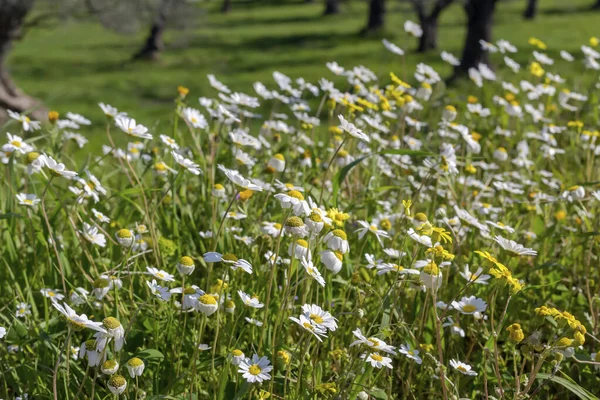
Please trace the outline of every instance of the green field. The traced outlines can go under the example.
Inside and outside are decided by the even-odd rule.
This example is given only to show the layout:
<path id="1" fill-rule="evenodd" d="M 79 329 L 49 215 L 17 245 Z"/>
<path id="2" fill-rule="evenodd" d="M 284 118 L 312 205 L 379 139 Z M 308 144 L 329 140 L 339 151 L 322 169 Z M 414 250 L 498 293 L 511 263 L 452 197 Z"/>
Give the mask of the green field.
<path id="1" fill-rule="evenodd" d="M 394 70 L 400 77 L 411 75 L 417 62 L 429 63 L 444 76 L 451 74 L 451 67 L 440 60 L 439 51 L 423 54 L 415 54 L 416 40 L 403 31 L 405 19 L 418 20 L 409 4 L 389 2 L 385 37 L 407 50 L 405 70 L 400 60 L 387 52 L 381 44 L 381 37 L 364 39 L 357 34 L 366 22 L 366 2 L 343 2 L 340 15 L 323 17 L 323 4 L 242 2 L 234 2 L 232 12 L 226 15 L 219 13 L 220 3 L 202 4 L 207 11 L 198 18 L 195 29 L 169 31 L 166 36 L 167 48 L 159 62 L 130 62 L 131 56 L 142 46 L 145 30 L 134 35 L 119 35 L 108 30 L 93 21 L 60 23 L 49 29 L 32 29 L 15 48 L 9 60 L 9 65 L 16 81 L 25 91 L 45 101 L 48 107 L 63 113 L 69 110 L 81 113 L 96 121 L 104 120 L 96 105 L 99 100 L 108 103 L 129 113 L 149 126 L 168 114 L 178 85 L 189 87 L 193 97 L 214 95 L 205 74 L 212 73 L 235 90 L 253 94 L 252 83 L 259 80 L 273 86 L 272 72 L 277 70 L 294 78 L 301 77 L 314 84 L 321 76 L 334 77 L 325 66 L 326 62 L 335 60 L 342 66 L 350 67 L 362 64 L 382 75 Z M 590 0 L 542 1 L 538 18 L 533 21 L 524 21 L 521 17 L 525 1 L 499 2 L 495 20 L 494 39 L 503 38 L 520 47 L 526 47 L 529 36 L 536 36 L 550 45 L 547 54 L 560 60 L 557 53 L 562 49 L 578 54 L 580 45 L 599 32 L 600 14 L 588 11 Z M 459 5 L 451 5 L 440 18 L 439 47 L 460 57 L 465 30 L 464 26 L 465 14 Z M 517 61 L 525 63 L 524 56 L 522 51 L 515 56 Z"/>

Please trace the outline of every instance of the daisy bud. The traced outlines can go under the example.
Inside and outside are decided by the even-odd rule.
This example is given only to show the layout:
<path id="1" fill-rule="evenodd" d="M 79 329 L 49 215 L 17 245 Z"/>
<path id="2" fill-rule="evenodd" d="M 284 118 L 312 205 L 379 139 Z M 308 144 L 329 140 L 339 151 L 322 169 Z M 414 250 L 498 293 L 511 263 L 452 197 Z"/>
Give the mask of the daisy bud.
<path id="1" fill-rule="evenodd" d="M 178 86 L 177 89 L 178 93 L 180 98 L 185 98 L 189 92 L 189 89 L 183 86 Z"/>
<path id="2" fill-rule="evenodd" d="M 108 336 L 115 340 L 115 350 L 118 351 L 122 348 L 124 341 L 124 336 L 125 332 L 123 327 L 119 320 L 113 317 L 108 317 L 103 320 L 103 325 L 107 332 Z"/>
<path id="3" fill-rule="evenodd" d="M 239 365 L 241 361 L 245 359 L 245 355 L 244 354 L 241 350 L 237 349 L 236 349 L 232 351 L 230 355 L 231 359 L 231 363 L 234 365 Z"/>
<path id="4" fill-rule="evenodd" d="M 133 243 L 134 237 L 133 232 L 127 229 L 120 229 L 120 230 L 116 232 L 115 236 L 117 241 L 121 246 L 126 247 L 130 247 Z"/>
<path id="5" fill-rule="evenodd" d="M 322 217 L 320 213 L 313 211 L 312 211 L 310 215 L 306 217 L 304 221 L 307 228 L 311 233 L 315 233 L 316 234 L 320 233 L 323 228 L 325 224 Z"/>
<path id="6" fill-rule="evenodd" d="M 274 171 L 279 172 L 283 172 L 285 168 L 286 164 L 284 156 L 281 154 L 275 154 L 270 160 L 268 164 L 268 169 Z"/>
<path id="7" fill-rule="evenodd" d="M 451 122 L 455 119 L 457 115 L 457 111 L 455 107 L 451 105 L 447 105 L 444 109 L 442 117 L 447 122 Z"/>
<path id="8" fill-rule="evenodd" d="M 215 184 L 213 187 L 212 192 L 212 196 L 218 198 L 224 198 L 226 195 L 225 189 L 223 185 L 221 184 Z"/>
<path id="9" fill-rule="evenodd" d="M 215 312 L 216 312 L 218 308 L 218 304 L 215 296 L 208 294 L 204 294 L 198 298 L 198 302 L 196 305 L 197 310 L 206 315 L 209 316 Z"/>
<path id="10" fill-rule="evenodd" d="M 102 364 L 101 368 L 101 372 L 106 375 L 112 375 L 116 373 L 118 371 L 119 365 L 115 360 L 107 360 Z"/>
<path id="11" fill-rule="evenodd" d="M 291 354 L 287 351 L 282 349 L 277 352 L 277 356 L 276 359 L 278 368 L 282 369 L 289 365 L 291 360 Z"/>
<path id="12" fill-rule="evenodd" d="M 343 230 L 339 229 L 335 229 L 327 234 L 323 239 L 328 248 L 334 251 L 338 251 L 343 254 L 347 253 L 349 250 L 349 244 L 347 240 L 347 235 Z"/>
<path id="13" fill-rule="evenodd" d="M 55 111 L 49 111 L 48 114 L 48 118 L 49 122 L 54 124 L 59 118 L 59 113 Z"/>
<path id="14" fill-rule="evenodd" d="M 139 358 L 135 357 L 133 357 L 128 361 L 126 366 L 127 366 L 128 371 L 131 378 L 135 378 L 137 376 L 141 376 L 144 370 L 145 366 L 144 362 Z"/>
<path id="15" fill-rule="evenodd" d="M 288 250 L 288 255 L 302 261 L 303 258 L 310 259 L 311 257 L 311 253 L 308 247 L 308 242 L 302 239 L 298 239 L 293 243 L 290 244 Z"/>
<path id="16" fill-rule="evenodd" d="M 101 299 L 107 294 L 110 289 L 110 281 L 106 279 L 102 278 L 97 278 L 93 283 L 93 288 L 94 286 L 93 292 L 94 296 L 99 300 L 103 300 Z"/>
<path id="17" fill-rule="evenodd" d="M 191 275 L 193 272 L 195 268 L 194 262 L 192 258 L 188 256 L 185 256 L 181 257 L 176 267 L 178 271 L 182 276 L 185 275 Z"/>
<path id="18" fill-rule="evenodd" d="M 225 311 L 228 313 L 234 313 L 235 309 L 235 303 L 231 300 L 229 300 L 225 302 Z"/>
<path id="19" fill-rule="evenodd" d="M 321 252 L 321 261 L 325 266 L 329 270 L 336 274 L 341 270 L 343 263 L 343 254 L 338 251 L 324 250 L 326 251 Z"/>
<path id="20" fill-rule="evenodd" d="M 285 232 L 298 237 L 305 237 L 307 234 L 307 230 L 305 225 L 301 218 L 294 216 L 288 218 L 285 222 L 284 228 Z"/>
<path id="21" fill-rule="evenodd" d="M 127 386 L 127 382 L 123 376 L 119 375 L 112 375 L 108 382 L 108 387 L 112 394 L 116 394 L 118 395 L 122 394 L 125 390 Z"/>

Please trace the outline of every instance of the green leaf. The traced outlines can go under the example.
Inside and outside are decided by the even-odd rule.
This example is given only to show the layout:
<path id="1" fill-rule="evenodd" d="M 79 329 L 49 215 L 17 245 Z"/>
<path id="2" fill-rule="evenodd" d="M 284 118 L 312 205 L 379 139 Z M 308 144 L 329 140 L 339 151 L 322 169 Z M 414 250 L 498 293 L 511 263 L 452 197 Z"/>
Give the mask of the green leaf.
<path id="1" fill-rule="evenodd" d="M 337 206 L 338 202 L 338 195 L 341 184 L 351 169 L 357 165 L 365 159 L 371 156 L 373 154 L 369 154 L 356 159 L 352 162 L 341 169 L 335 176 L 333 181 L 332 196 L 334 204 Z"/>
<path id="2" fill-rule="evenodd" d="M 572 380 L 550 375 L 546 373 L 537 373 L 536 379 L 549 380 L 557 383 L 564 387 L 570 391 L 575 395 L 581 399 L 588 400 L 600 400 L 600 399 L 573 381 Z"/>
<path id="3" fill-rule="evenodd" d="M 11 213 L 0 214 L 0 220 L 4 219 L 15 218 L 24 218 L 24 216 L 20 214 L 11 212 Z"/>
<path id="4" fill-rule="evenodd" d="M 137 356 L 138 357 L 145 361 L 156 360 L 161 361 L 164 359 L 164 355 L 159 351 L 155 349 L 145 349 L 138 353 Z"/>

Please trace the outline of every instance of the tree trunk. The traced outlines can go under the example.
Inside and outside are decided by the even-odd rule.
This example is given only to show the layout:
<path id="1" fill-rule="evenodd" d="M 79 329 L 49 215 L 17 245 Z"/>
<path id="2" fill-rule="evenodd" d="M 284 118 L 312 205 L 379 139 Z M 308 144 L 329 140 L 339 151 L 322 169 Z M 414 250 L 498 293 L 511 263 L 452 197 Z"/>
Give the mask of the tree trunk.
<path id="1" fill-rule="evenodd" d="M 527 0 L 527 6 L 523 14 L 523 17 L 530 20 L 535 18 L 537 10 L 537 6 L 538 0 Z M 599 4 L 600 2 L 600 0 L 599 0 Z"/>
<path id="2" fill-rule="evenodd" d="M 363 34 L 377 31 L 381 30 L 384 26 L 385 8 L 385 0 L 370 0 L 369 5 L 369 11 L 367 25 L 360 33 Z"/>
<path id="3" fill-rule="evenodd" d="M 5 110 L 9 109 L 18 112 L 32 111 L 33 108 L 39 106 L 39 101 L 23 93 L 12 80 L 5 63 L 8 54 L 14 41 L 21 38 L 21 31 L 25 18 L 33 6 L 34 0 L 0 0 L 0 120 L 6 116 Z M 45 110 L 37 109 L 30 113 L 37 119 L 42 119 L 46 117 Z"/>
<path id="4" fill-rule="evenodd" d="M 423 21 L 421 21 L 421 25 L 423 32 L 422 36 L 419 39 L 419 43 L 417 51 L 421 53 L 426 52 L 437 48 L 438 18 L 428 18 Z"/>
<path id="5" fill-rule="evenodd" d="M 179 4 L 182 0 L 162 0 L 158 7 L 156 16 L 152 25 L 148 36 L 143 47 L 134 55 L 133 59 L 139 59 L 154 60 L 158 59 L 160 53 L 164 47 L 163 36 L 166 26 L 169 13 L 173 11 Z"/>
<path id="6" fill-rule="evenodd" d="M 460 66 L 455 67 L 454 75 L 459 75 L 467 72 L 471 68 L 476 67 L 481 63 L 488 64 L 488 56 L 487 52 L 482 50 L 480 42 L 482 40 L 489 42 L 491 41 L 492 24 L 492 19 L 495 8 L 496 0 L 469 0 L 465 6 L 465 10 L 467 14 L 467 35 L 466 33 L 464 48 L 462 53 Z"/>
<path id="7" fill-rule="evenodd" d="M 222 13 L 228 13 L 231 9 L 231 0 L 224 0 L 221 10 Z"/>
<path id="8" fill-rule="evenodd" d="M 419 43 L 417 51 L 422 53 L 431 50 L 436 49 L 437 47 L 438 23 L 439 17 L 443 10 L 452 4 L 454 0 L 437 0 L 428 15 L 425 9 L 424 0 L 413 0 L 413 4 L 423 31 L 422 35 L 419 39 Z"/>
<path id="9" fill-rule="evenodd" d="M 325 8 L 324 15 L 331 15 L 338 14 L 339 12 L 339 0 L 325 0 Z"/>

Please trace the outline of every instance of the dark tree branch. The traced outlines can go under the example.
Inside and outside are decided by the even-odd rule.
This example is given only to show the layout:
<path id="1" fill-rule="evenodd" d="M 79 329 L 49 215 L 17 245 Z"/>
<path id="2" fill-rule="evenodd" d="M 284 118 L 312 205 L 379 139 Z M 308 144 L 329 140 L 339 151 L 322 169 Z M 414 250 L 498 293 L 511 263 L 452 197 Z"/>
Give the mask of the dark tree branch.
<path id="1" fill-rule="evenodd" d="M 538 0 L 527 0 L 527 6 L 522 16 L 526 19 L 534 19 L 536 15 L 537 11 L 537 6 Z"/>
<path id="2" fill-rule="evenodd" d="M 14 41 L 19 40 L 22 36 L 25 19 L 33 6 L 35 0 L 0 0 L 0 111 L 8 109 L 20 112 L 30 111 L 39 105 L 38 101 L 22 92 L 13 81 L 6 66 L 5 61 Z M 34 113 L 35 118 L 39 119 L 44 118 L 44 112 L 39 110 Z"/>
<path id="3" fill-rule="evenodd" d="M 339 0 L 325 0 L 325 6 L 324 15 L 331 15 L 338 14 L 339 12 Z"/>
<path id="4" fill-rule="evenodd" d="M 467 73 L 470 68 L 476 68 L 481 63 L 488 64 L 488 53 L 482 49 L 480 42 L 482 40 L 489 42 L 491 41 L 492 23 L 493 14 L 495 10 L 496 0 L 469 0 L 465 5 L 465 9 L 467 16 L 467 31 L 461 59 L 461 64 L 455 68 L 453 78 L 463 74 Z"/>
<path id="5" fill-rule="evenodd" d="M 385 9 L 385 0 L 370 0 L 369 4 L 369 8 L 368 19 L 366 27 L 361 30 L 360 34 L 365 34 L 378 31 L 383 29 L 384 25 Z"/>
<path id="6" fill-rule="evenodd" d="M 436 48 L 437 46 L 438 21 L 442 11 L 452 4 L 454 0 L 436 0 L 431 10 L 428 15 L 424 0 L 411 0 L 419 19 L 420 24 L 423 30 L 423 34 L 419 40 L 419 44 L 417 50 L 419 52 L 425 52 Z"/>

